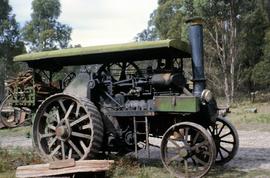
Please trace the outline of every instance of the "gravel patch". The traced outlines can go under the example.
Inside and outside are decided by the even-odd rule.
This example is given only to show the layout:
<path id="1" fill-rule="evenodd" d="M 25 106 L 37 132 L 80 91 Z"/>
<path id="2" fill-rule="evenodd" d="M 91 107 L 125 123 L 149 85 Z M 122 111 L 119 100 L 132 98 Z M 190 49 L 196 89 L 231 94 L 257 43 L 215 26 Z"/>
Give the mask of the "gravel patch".
<path id="1" fill-rule="evenodd" d="M 263 132 L 254 130 L 248 131 L 246 131 L 238 130 L 239 137 L 240 143 L 238 152 L 236 156 L 230 162 L 225 165 L 223 165 L 227 168 L 231 168 L 240 170 L 245 171 L 257 170 L 259 169 L 270 170 L 270 132 Z M 159 148 L 154 147 L 150 147 L 151 152 L 150 157 L 152 159 L 160 159 L 160 152 Z M 139 150 L 138 155 L 139 158 L 145 160 L 147 159 L 147 155 L 146 151 L 142 149 L 143 150 Z M 150 143 L 155 145 L 159 145 L 161 139 L 151 138 Z"/>
<path id="2" fill-rule="evenodd" d="M 248 131 L 238 130 L 239 137 L 240 141 L 239 149 L 237 154 L 235 158 L 225 165 L 224 166 L 228 168 L 233 168 L 245 171 L 255 170 L 259 169 L 270 170 L 270 132 L 265 132 L 253 130 Z M 5 148 L 16 148 L 20 147 L 25 148 L 32 148 L 32 142 L 31 138 L 27 138 L 24 136 L 15 136 L 17 137 L 10 136 L 0 137 L 0 147 Z M 152 146 L 150 148 L 150 159 L 160 159 L 160 149 Z M 138 155 L 140 159 L 147 160 L 147 155 L 146 150 L 142 149 L 143 150 L 139 150 Z M 161 139 L 154 138 L 150 138 L 150 143 L 154 145 L 159 145 Z"/>
<path id="3" fill-rule="evenodd" d="M 32 140 L 31 138 L 27 138 L 24 136 L 5 136 L 0 138 L 0 147 L 3 148 L 8 148 L 6 149 L 13 148 L 23 148 L 28 149 L 32 148 Z"/>

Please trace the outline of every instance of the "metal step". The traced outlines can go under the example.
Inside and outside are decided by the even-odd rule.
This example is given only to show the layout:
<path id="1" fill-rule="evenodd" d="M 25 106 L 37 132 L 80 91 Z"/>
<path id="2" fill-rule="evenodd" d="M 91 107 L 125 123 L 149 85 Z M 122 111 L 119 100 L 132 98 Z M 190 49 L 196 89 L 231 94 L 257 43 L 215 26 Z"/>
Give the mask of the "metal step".
<path id="1" fill-rule="evenodd" d="M 138 158 L 138 152 L 137 143 L 138 145 L 137 136 L 140 135 L 145 135 L 146 147 L 145 147 L 147 151 L 147 157 L 150 158 L 149 140 L 149 129 L 148 118 L 149 117 L 145 116 L 144 121 L 140 120 L 138 121 L 136 117 L 133 117 L 134 131 L 134 136 L 135 152 L 135 157 Z M 137 129 L 137 125 L 139 124 L 145 124 L 145 132 L 138 132 Z"/>

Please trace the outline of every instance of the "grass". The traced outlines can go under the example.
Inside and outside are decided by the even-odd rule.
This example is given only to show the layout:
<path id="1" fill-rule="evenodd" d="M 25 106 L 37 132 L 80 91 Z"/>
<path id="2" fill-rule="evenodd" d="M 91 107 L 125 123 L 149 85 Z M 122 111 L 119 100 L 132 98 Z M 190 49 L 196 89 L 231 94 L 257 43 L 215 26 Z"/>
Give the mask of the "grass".
<path id="1" fill-rule="evenodd" d="M 8 150 L 0 148 L 0 178 L 2 177 L 4 178 L 15 177 L 15 171 L 18 166 L 33 164 L 41 163 L 41 160 L 34 151 L 19 148 L 11 149 L 13 150 Z"/>
<path id="2" fill-rule="evenodd" d="M 253 130 L 266 131 L 270 131 L 270 103 L 268 102 L 259 103 L 241 102 L 241 103 L 233 105 L 230 109 L 231 113 L 227 116 L 231 121 L 237 128 L 238 129 L 244 130 L 248 130 L 252 129 Z M 249 112 L 250 108 L 255 108 L 257 109 L 257 113 L 255 113 Z"/>
<path id="3" fill-rule="evenodd" d="M 227 116 L 230 120 L 238 129 L 245 130 L 249 130 L 270 131 L 270 102 L 264 101 L 260 103 L 251 103 L 246 101 L 240 102 L 242 103 L 234 104 L 231 108 L 231 113 Z M 139 160 L 139 161 L 131 157 L 122 157 L 118 158 L 115 158 L 115 163 L 110 171 L 107 173 L 107 177 L 116 178 L 170 178 L 172 177 L 165 169 L 160 161 L 150 161 L 146 162 Z M 22 150 L 18 148 L 8 151 L 0 148 L 0 178 L 15 178 L 15 171 L 16 167 L 23 165 L 34 164 L 41 162 L 40 158 L 31 150 Z M 247 171 L 242 171 L 224 166 L 225 167 L 213 167 L 207 176 L 209 178 L 229 178 L 233 177 L 250 178 L 256 177 L 265 178 L 270 176 L 270 170 L 264 170 L 258 169 Z M 11 129 L 4 129 L 0 130 L 0 136 L 30 136 L 31 126 L 22 127 Z M 248 112 L 245 110 L 250 108 L 257 108 L 257 113 Z"/>
<path id="4" fill-rule="evenodd" d="M 133 158 L 120 158 L 118 159 L 117 159 L 112 169 L 108 172 L 107 177 L 116 178 L 173 178 L 173 176 L 168 173 L 166 169 L 165 169 L 160 161 L 149 162 L 147 163 L 142 163 L 139 161 Z M 248 171 L 241 171 L 233 168 L 229 168 L 225 166 L 214 166 L 207 175 L 206 178 L 231 178 L 235 177 L 248 178 L 255 178 L 253 177 L 261 178 L 265 178 L 269 177 L 270 173 L 270 170 L 263 170 L 259 169 Z"/>
<path id="5" fill-rule="evenodd" d="M 32 127 L 30 126 L 26 126 L 24 127 L 20 127 L 8 129 L 9 128 L 0 129 L 0 135 L 1 137 L 10 136 L 14 137 L 17 136 L 21 136 L 30 137 L 31 133 L 30 135 Z"/>
<path id="6" fill-rule="evenodd" d="M 139 162 L 138 160 L 132 157 L 122 157 L 120 158 L 116 158 L 115 163 L 112 167 L 112 169 L 108 172 L 107 176 L 113 178 L 150 178 L 154 177 L 163 178 L 172 178 L 168 172 L 163 167 L 160 161 L 156 161 L 152 162 L 144 163 Z"/>

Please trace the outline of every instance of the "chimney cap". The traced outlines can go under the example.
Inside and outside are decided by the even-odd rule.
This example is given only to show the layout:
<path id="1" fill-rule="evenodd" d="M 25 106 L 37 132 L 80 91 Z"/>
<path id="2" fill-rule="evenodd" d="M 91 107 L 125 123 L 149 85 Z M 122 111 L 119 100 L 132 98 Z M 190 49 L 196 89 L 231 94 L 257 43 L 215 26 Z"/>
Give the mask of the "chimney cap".
<path id="1" fill-rule="evenodd" d="M 202 25 L 204 23 L 204 19 L 201 17 L 193 17 L 188 19 L 187 18 L 186 23 L 187 23 L 191 25 Z"/>

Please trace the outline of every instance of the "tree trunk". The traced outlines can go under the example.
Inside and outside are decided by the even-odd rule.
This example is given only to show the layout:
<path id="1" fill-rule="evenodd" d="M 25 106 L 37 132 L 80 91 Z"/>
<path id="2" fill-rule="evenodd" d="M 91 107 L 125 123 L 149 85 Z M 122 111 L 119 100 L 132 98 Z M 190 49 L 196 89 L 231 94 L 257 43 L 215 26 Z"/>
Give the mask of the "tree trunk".
<path id="1" fill-rule="evenodd" d="M 230 98 L 231 100 L 229 89 L 229 84 L 228 75 L 226 74 L 224 74 L 224 91 L 227 105 L 229 106 L 229 105 L 231 101 Z"/>
<path id="2" fill-rule="evenodd" d="M 236 42 L 236 32 L 237 34 L 236 22 L 235 1 L 233 0 L 231 0 L 230 5 L 230 40 L 230 54 L 231 58 L 230 71 L 231 77 L 230 75 L 231 83 L 231 91 L 230 96 L 231 94 L 231 100 L 230 102 L 234 103 L 235 83 L 235 63 L 237 55 Z"/>

